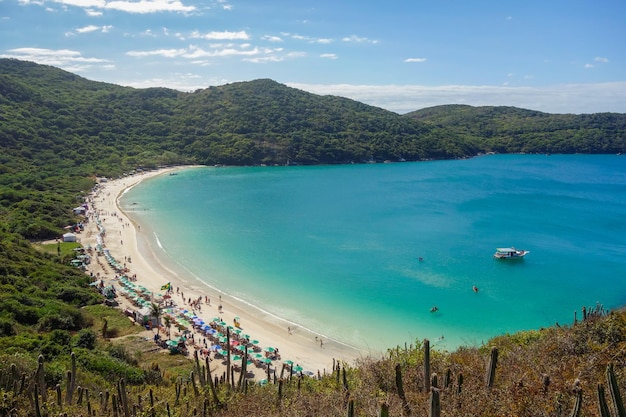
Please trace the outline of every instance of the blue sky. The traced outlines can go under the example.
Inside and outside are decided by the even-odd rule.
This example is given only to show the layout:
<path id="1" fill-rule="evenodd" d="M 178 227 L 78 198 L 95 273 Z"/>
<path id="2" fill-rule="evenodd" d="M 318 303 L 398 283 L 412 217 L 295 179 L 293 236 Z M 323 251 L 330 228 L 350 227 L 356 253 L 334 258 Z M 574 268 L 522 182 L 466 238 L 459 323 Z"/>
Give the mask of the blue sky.
<path id="1" fill-rule="evenodd" d="M 626 113 L 626 1 L 622 0 L 516 0 L 408 0 L 404 1 L 302 0 L 0 0 L 0 57 L 27 60 L 58 67 L 93 80 L 140 88 L 158 86 L 188 91 L 240 81 L 268 78 L 306 91 L 343 96 L 400 113 L 440 104 L 508 105 L 556 113 L 588 113 L 608 111 Z"/>

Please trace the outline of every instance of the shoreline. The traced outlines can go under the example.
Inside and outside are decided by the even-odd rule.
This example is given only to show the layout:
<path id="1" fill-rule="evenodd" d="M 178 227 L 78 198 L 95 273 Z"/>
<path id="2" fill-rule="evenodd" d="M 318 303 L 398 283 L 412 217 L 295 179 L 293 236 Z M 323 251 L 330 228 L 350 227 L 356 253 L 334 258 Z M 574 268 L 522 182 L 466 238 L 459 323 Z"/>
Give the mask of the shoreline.
<path id="1" fill-rule="evenodd" d="M 116 261 L 127 260 L 128 275 L 137 277 L 136 284 L 144 286 L 154 294 L 163 293 L 161 287 L 170 282 L 172 299 L 182 309 L 191 309 L 188 301 L 200 299 L 198 314 L 207 324 L 215 317 L 222 317 L 226 323 L 232 323 L 235 316 L 239 317 L 242 330 L 260 342 L 259 346 L 278 348 L 282 359 L 271 364 L 277 370 L 287 359 L 299 365 L 310 374 L 332 371 L 332 364 L 337 361 L 352 364 L 363 355 L 357 349 L 338 341 L 330 340 L 312 331 L 298 326 L 246 302 L 245 300 L 232 297 L 218 288 L 210 286 L 172 259 L 163 259 L 164 251 L 160 253 L 158 237 L 152 233 L 149 225 L 142 225 L 132 216 L 132 211 L 123 212 L 118 201 L 128 190 L 145 180 L 181 169 L 188 169 L 194 167 L 174 167 L 141 173 L 100 184 L 97 191 L 90 196 L 90 212 L 97 213 L 106 231 L 105 247 Z M 81 236 L 81 244 L 96 246 L 97 225 L 91 220 Z M 96 276 L 98 272 L 103 273 L 108 285 L 112 283 L 118 288 L 114 273 L 98 263 L 100 270 L 93 261 L 87 270 Z M 217 308 L 222 305 L 222 314 Z"/>

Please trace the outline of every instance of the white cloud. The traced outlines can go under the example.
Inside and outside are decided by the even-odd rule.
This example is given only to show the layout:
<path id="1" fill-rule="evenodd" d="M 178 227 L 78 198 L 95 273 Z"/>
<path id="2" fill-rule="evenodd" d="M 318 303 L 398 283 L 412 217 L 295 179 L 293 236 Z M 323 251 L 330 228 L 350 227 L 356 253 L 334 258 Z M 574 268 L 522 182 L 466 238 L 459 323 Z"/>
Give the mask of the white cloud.
<path id="1" fill-rule="evenodd" d="M 325 53 L 320 55 L 321 58 L 330 59 L 336 59 L 339 57 L 336 54 L 332 53 Z"/>
<path id="2" fill-rule="evenodd" d="M 271 42 L 281 42 L 283 41 L 282 38 L 281 38 L 277 36 L 266 35 L 261 38 L 263 40 L 265 40 Z"/>
<path id="3" fill-rule="evenodd" d="M 78 33 L 88 33 L 98 31 L 102 31 L 100 32 L 105 33 L 109 32 L 112 27 L 111 25 L 99 26 L 94 25 L 90 25 L 80 28 L 76 29 L 77 34 Z"/>
<path id="4" fill-rule="evenodd" d="M 151 56 L 160 56 L 168 58 L 173 58 L 182 56 L 188 51 L 185 49 L 157 49 L 159 50 L 145 51 L 129 51 L 125 54 L 133 57 L 139 57 L 139 58 Z"/>
<path id="5" fill-rule="evenodd" d="M 420 63 L 425 62 L 428 60 L 425 58 L 408 58 L 403 61 L 403 62 L 408 63 Z"/>
<path id="6" fill-rule="evenodd" d="M 1 54 L 0 58 L 12 58 L 27 61 L 31 61 L 40 64 L 54 66 L 70 72 L 77 73 L 84 72 L 96 66 L 101 67 L 103 63 L 109 62 L 104 59 L 83 57 L 80 52 L 67 49 L 56 50 L 39 48 L 27 48 L 19 48 L 8 50 L 6 54 Z"/>
<path id="7" fill-rule="evenodd" d="M 609 62 L 608 58 L 602 57 L 595 57 L 594 60 L 594 62 L 607 63 Z"/>
<path id="8" fill-rule="evenodd" d="M 584 113 L 611 112 L 626 113 L 626 82 L 615 82 L 611 83 L 581 84 L 568 84 L 543 87 L 472 86 L 455 85 L 439 86 L 399 85 L 352 85 L 344 84 L 326 85 L 289 83 L 290 86 L 317 94 L 342 96 L 402 114 L 427 107 L 448 104 L 466 104 L 476 106 L 513 106 L 552 113 Z"/>
<path id="9" fill-rule="evenodd" d="M 590 69 L 596 67 L 592 64 L 590 64 L 588 63 L 584 65 L 585 70 L 586 69 Z"/>
<path id="10" fill-rule="evenodd" d="M 196 38 L 210 40 L 247 40 L 251 37 L 244 31 L 233 32 L 229 31 L 215 32 L 217 31 L 210 32 L 202 35 L 199 31 L 195 31 L 191 34 L 190 38 Z"/>
<path id="11" fill-rule="evenodd" d="M 352 35 L 347 37 L 342 38 L 342 41 L 346 42 L 365 43 L 377 44 L 378 42 L 377 40 L 373 40 L 369 39 L 366 37 L 360 37 L 356 35 Z"/>
<path id="12" fill-rule="evenodd" d="M 195 6 L 186 6 L 181 1 L 175 0 L 140 0 L 136 1 L 124 0 L 116 0 L 112 1 L 100 0 L 55 0 L 56 3 L 66 6 L 72 6 L 87 9 L 89 13 L 94 13 L 94 9 L 113 10 L 123 11 L 129 13 L 144 14 L 162 12 L 176 12 L 189 13 L 196 10 Z M 28 0 L 21 0 L 22 4 L 35 4 L 35 2 Z"/>

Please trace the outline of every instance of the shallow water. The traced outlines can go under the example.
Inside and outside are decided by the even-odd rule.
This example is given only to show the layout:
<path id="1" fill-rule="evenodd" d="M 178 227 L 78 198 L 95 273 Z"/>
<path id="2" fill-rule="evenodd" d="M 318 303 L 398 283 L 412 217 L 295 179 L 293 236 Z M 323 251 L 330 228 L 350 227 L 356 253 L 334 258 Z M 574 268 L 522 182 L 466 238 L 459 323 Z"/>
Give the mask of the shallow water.
<path id="1" fill-rule="evenodd" d="M 163 257 L 209 285 L 306 328 L 363 349 L 375 351 L 429 337 L 433 345 L 451 348 L 461 345 L 478 345 L 494 335 L 573 321 L 574 312 L 599 301 L 609 308 L 624 305 L 626 298 L 626 157 L 607 155 L 494 155 L 465 160 L 388 164 L 302 167 L 193 168 L 148 180 L 127 192 L 120 201 L 125 212 L 154 231 L 164 252 Z M 512 245 L 532 251 L 523 261 L 503 261 L 492 258 L 496 247 Z M 429 311 L 435 304 L 439 309 L 435 314 Z"/>

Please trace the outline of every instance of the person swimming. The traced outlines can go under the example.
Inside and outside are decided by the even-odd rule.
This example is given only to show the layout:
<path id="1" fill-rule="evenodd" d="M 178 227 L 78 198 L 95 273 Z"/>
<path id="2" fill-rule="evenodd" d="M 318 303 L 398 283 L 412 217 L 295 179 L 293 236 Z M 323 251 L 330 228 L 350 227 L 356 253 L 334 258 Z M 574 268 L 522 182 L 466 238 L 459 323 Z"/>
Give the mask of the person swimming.
<path id="1" fill-rule="evenodd" d="M 472 286 L 473 291 L 477 293 L 479 291 L 478 287 L 474 285 L 473 288 Z"/>
<path id="2" fill-rule="evenodd" d="M 437 306 L 433 306 L 430 310 L 431 313 L 437 312 L 439 308 Z"/>

